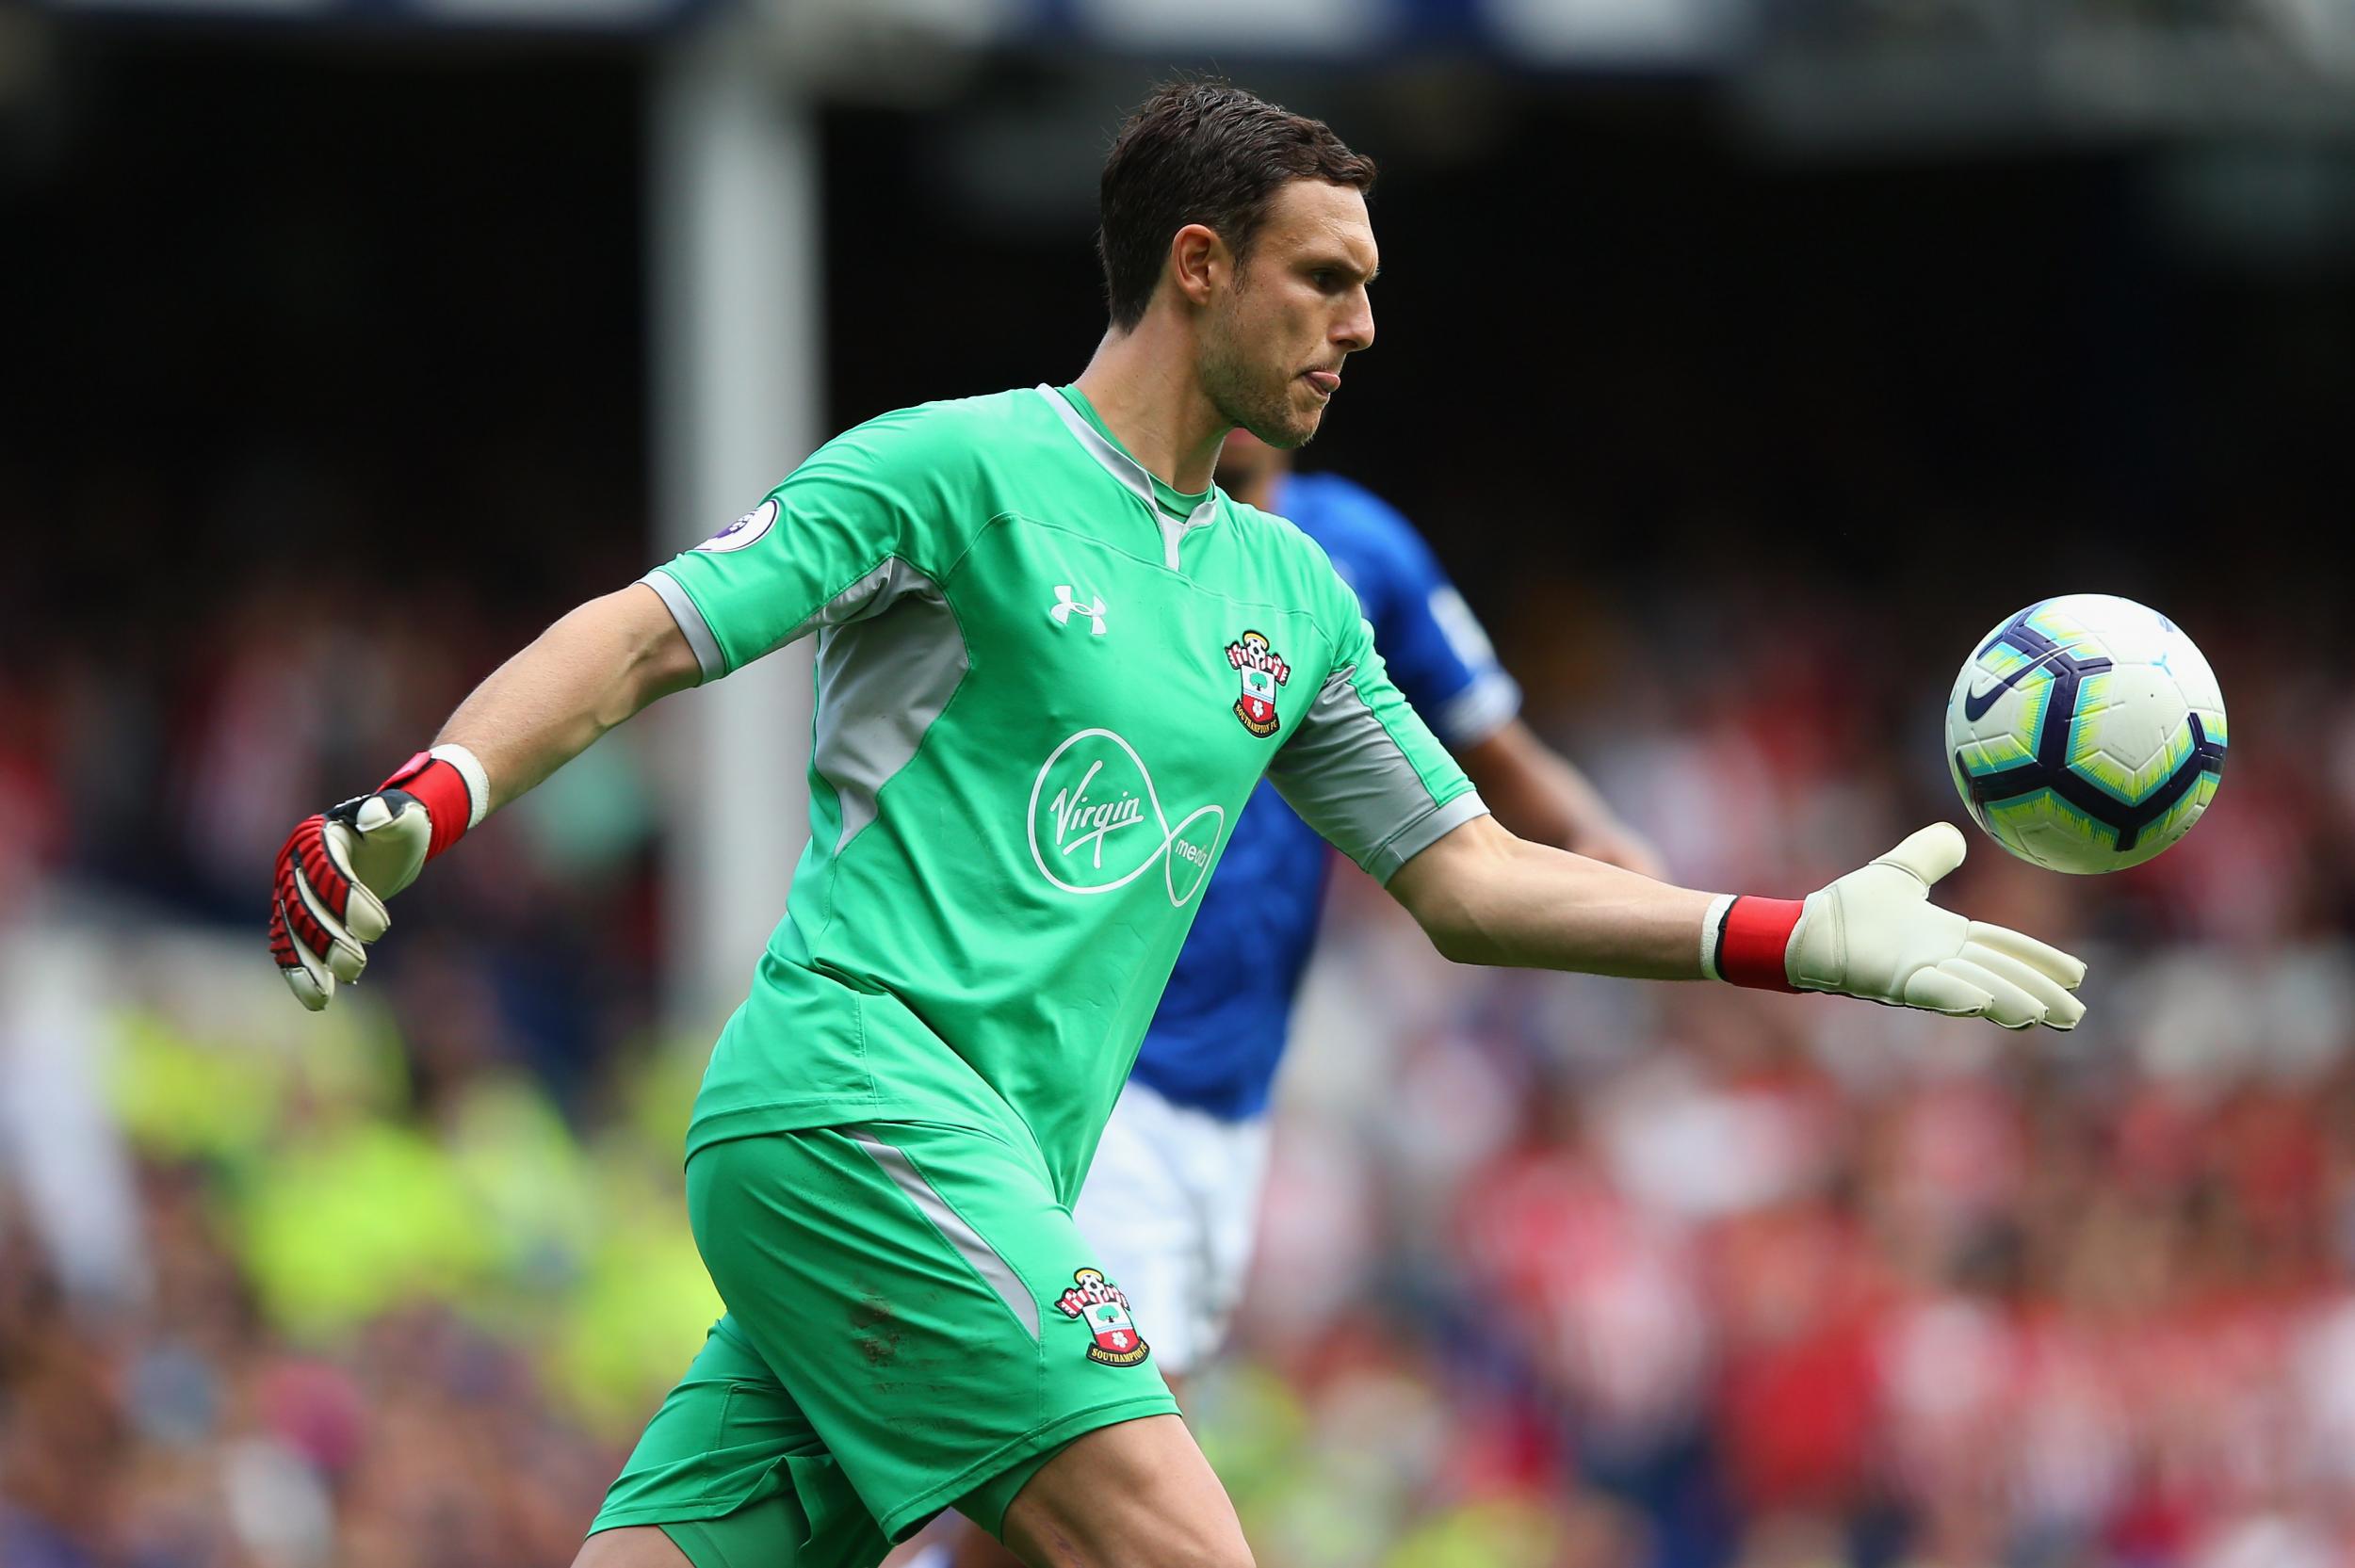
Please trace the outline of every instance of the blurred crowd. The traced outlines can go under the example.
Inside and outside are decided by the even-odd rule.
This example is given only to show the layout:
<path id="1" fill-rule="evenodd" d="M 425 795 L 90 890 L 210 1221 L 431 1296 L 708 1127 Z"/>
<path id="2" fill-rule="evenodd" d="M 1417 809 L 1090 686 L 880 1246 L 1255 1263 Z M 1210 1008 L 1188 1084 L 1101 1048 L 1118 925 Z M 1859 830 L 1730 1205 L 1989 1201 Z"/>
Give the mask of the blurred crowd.
<path id="1" fill-rule="evenodd" d="M 300 1014 L 261 954 L 270 856 L 299 816 L 372 784 L 427 738 L 467 687 L 575 597 L 614 586 L 637 570 L 629 528 L 584 510 L 491 540 L 462 583 L 390 564 L 370 593 L 322 594 L 247 536 L 307 511 L 330 511 L 360 529 L 389 524 L 384 506 L 297 463 L 234 505 L 244 525 L 180 575 L 75 551 L 72 537 L 145 541 L 135 519 L 154 495 L 81 486 L 0 605 L 0 1562 L 7 1568 L 564 1562 L 645 1413 L 719 1311 L 682 1222 L 678 1154 L 697 1063 L 648 1039 L 655 982 L 653 816 L 644 736 L 602 748 L 436 875 L 437 895 L 403 902 L 402 940 L 331 1015 Z M 66 608 L 103 601 L 102 575 L 117 593 L 105 632 Z"/>
<path id="2" fill-rule="evenodd" d="M 61 1188 L 49 1163 L 0 1179 L 0 1562 L 11 1568 L 231 1568 L 564 1563 L 644 1415 L 721 1310 L 681 1221 L 679 1149 L 696 1071 L 691 1054 L 622 1049 L 599 1072 L 596 1103 L 570 1121 L 547 1085 L 512 1063 L 478 1065 L 437 1078 L 415 1071 L 389 1008 L 362 994 L 317 1026 L 274 1027 L 276 977 L 253 974 L 245 935 L 141 932 L 119 931 L 125 956 L 153 981 L 111 1001 L 95 1039 L 67 1041 L 103 1062 L 90 1086 L 107 1110 L 99 1159 L 83 1151 L 83 1182 Z M 131 1225 L 109 1251 L 104 1188 L 117 1171 L 130 1183 Z M 43 1086 L 39 1075 L 12 1071 L 0 1092 L 20 1097 Z M 57 1042 L 18 1036 L 6 1042 L 20 1059 Z"/>
<path id="3" fill-rule="evenodd" d="M 1288 1081 L 1263 1250 L 1245 1310 L 1252 1350 L 1198 1412 L 1269 1561 L 1527 1564 L 1534 1568 L 2325 1568 L 2355 1561 L 2355 966 L 2347 920 L 2355 870 L 2355 691 L 2291 629 L 2179 609 L 2220 658 L 2237 744 L 2218 811 L 2158 863 L 2111 879 L 2065 879 L 2012 861 L 1983 838 L 1941 897 L 2087 955 L 2092 1015 L 2069 1037 L 1802 998 L 1450 969 L 1366 882 L 1347 878 Z M 1716 634 L 1757 655 L 1662 672 L 1658 690 L 1609 665 L 1559 671 L 1553 727 L 1697 885 L 1803 890 L 1957 806 L 1939 769 L 1937 640 L 1959 655 L 1977 625 L 1887 626 L 1786 588 Z M 1766 620 L 1857 629 L 1842 647 L 1775 639 Z M 1890 657 L 1859 672 L 1856 645 Z"/>
<path id="4" fill-rule="evenodd" d="M 153 1568 L 226 1568 L 285 1563 L 375 1565 L 567 1561 L 608 1476 L 612 1457 L 552 1410 L 528 1367 L 529 1336 L 487 1334 L 429 1298 L 389 1305 L 327 1349 L 304 1350 L 270 1326 L 209 1210 L 203 1176 L 187 1171 L 151 1170 L 141 1192 L 156 1293 L 151 1309 L 119 1320 L 62 1301 L 20 1224 L 0 1238 L 0 1371 L 8 1399 L 0 1432 L 0 1560 L 14 1568 L 72 1568 L 101 1563 Z"/>
<path id="5" fill-rule="evenodd" d="M 1230 1360 L 1202 1382 L 1192 1414 L 1266 1562 L 1314 1568 L 2318 1568 L 2355 1561 L 2355 694 L 2314 638 L 2234 599 L 2163 604 L 2217 665 L 2236 738 L 2219 804 L 2184 845 L 2134 874 L 2070 880 L 2012 862 L 1982 837 L 1942 897 L 2087 955 L 2092 1018 L 2065 1039 L 1827 1001 L 1450 968 L 1366 881 L 1345 870 L 1285 1082 L 1263 1248 Z M 440 1568 L 563 1560 L 629 1441 L 717 1310 L 685 1234 L 676 1150 L 703 1045 L 653 1032 L 657 819 L 642 743 L 618 736 L 438 867 L 351 1006 L 312 1020 L 277 991 L 259 936 L 268 856 L 296 815 L 374 780 L 533 623 L 426 584 L 358 609 L 268 595 L 217 606 L 201 679 L 173 639 L 0 666 L 0 1563 L 9 1568 Z M 1939 751 L 1940 708 L 1955 665 L 2011 602 L 1923 605 L 1730 562 L 1715 574 L 1518 582 L 1490 616 L 1544 730 L 1582 761 L 1692 884 L 1799 894 L 1936 816 L 1960 820 Z"/>

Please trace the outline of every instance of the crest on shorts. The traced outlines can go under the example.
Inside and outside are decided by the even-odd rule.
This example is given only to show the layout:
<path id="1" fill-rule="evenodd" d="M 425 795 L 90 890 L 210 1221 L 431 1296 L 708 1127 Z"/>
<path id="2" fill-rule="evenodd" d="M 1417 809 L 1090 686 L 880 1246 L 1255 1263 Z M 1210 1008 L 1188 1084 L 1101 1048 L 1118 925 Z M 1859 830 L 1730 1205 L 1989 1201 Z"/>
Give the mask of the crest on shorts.
<path id="1" fill-rule="evenodd" d="M 1088 1359 L 1109 1366 L 1129 1366 L 1145 1361 L 1151 1347 L 1139 1334 L 1130 1317 L 1128 1297 L 1097 1269 L 1083 1267 L 1074 1271 L 1074 1285 L 1064 1290 L 1055 1302 L 1058 1312 L 1089 1327 L 1093 1342 L 1086 1350 Z"/>
<path id="2" fill-rule="evenodd" d="M 1241 694 L 1233 708 L 1249 733 L 1263 738 L 1275 734 L 1280 725 L 1275 704 L 1278 688 L 1288 683 L 1291 667 L 1271 648 L 1268 639 L 1259 631 L 1246 631 L 1225 650 L 1227 661 L 1241 678 Z"/>

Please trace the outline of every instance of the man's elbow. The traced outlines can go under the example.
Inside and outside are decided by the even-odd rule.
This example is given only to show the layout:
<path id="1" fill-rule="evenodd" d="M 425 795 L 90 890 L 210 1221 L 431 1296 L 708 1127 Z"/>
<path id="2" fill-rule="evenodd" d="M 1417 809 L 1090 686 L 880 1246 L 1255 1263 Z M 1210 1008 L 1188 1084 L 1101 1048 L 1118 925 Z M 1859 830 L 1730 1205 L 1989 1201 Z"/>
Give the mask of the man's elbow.
<path id="1" fill-rule="evenodd" d="M 1479 964 L 1493 962 L 1489 947 L 1477 926 L 1468 920 L 1432 918 L 1419 921 L 1422 929 L 1435 949 L 1442 958 L 1458 964 Z"/>
<path id="2" fill-rule="evenodd" d="M 1479 884 L 1452 889 L 1412 913 L 1436 952 L 1453 963 L 1492 966 L 1511 962 L 1496 924 L 1479 901 Z"/>
<path id="3" fill-rule="evenodd" d="M 630 717 L 658 698 L 699 685 L 703 673 L 698 657 L 665 604 L 644 583 L 636 583 L 582 608 L 610 624 L 623 640 L 625 655 L 624 676 L 611 693 L 613 711 L 597 716 L 607 728 Z"/>
<path id="4" fill-rule="evenodd" d="M 1456 963 L 1494 962 L 1493 945 L 1475 902 L 1485 881 L 1484 866 L 1509 839 L 1486 816 L 1454 831 L 1408 861 L 1391 879 L 1387 889 L 1418 924 L 1439 955 Z"/>

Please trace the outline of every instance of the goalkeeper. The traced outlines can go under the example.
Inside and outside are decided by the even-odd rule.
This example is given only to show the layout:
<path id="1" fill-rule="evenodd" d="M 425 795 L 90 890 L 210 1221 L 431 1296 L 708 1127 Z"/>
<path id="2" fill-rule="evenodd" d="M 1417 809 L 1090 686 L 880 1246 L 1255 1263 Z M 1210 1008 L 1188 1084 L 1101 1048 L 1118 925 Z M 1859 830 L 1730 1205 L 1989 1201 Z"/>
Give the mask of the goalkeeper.
<path id="1" fill-rule="evenodd" d="M 277 865 L 271 948 L 291 987 L 314 1009 L 360 974 L 392 897 L 470 829 L 649 703 L 809 635 L 817 638 L 810 845 L 746 999 L 722 1032 L 693 1110 L 686 1153 L 690 1224 L 727 1310 L 612 1483 L 578 1568 L 864 1568 L 945 1507 L 959 1510 L 1034 1565 L 1241 1567 L 1251 1560 L 1232 1509 L 1186 1430 L 1152 1355 L 1153 1302 L 1132 1301 L 1073 1224 L 1069 1208 L 1230 826 L 1263 774 L 1312 827 L 1369 870 L 1454 960 L 1841 994 L 2024 1026 L 2073 1026 L 2082 964 L 2035 940 L 1931 906 L 1926 890 L 1962 857 L 1960 834 L 1938 825 L 1800 902 L 1694 892 L 1509 835 L 1389 682 L 1351 591 L 1299 530 L 1220 493 L 1211 468 L 1228 428 L 1291 448 L 1314 435 L 1350 354 L 1371 346 L 1376 251 L 1364 200 L 1374 169 L 1325 128 L 1224 84 L 1162 89 L 1123 125 L 1100 181 L 1109 331 L 1080 380 L 888 413 L 827 444 L 739 521 L 632 585 L 577 608 L 487 679 L 383 786 L 297 827 Z"/>

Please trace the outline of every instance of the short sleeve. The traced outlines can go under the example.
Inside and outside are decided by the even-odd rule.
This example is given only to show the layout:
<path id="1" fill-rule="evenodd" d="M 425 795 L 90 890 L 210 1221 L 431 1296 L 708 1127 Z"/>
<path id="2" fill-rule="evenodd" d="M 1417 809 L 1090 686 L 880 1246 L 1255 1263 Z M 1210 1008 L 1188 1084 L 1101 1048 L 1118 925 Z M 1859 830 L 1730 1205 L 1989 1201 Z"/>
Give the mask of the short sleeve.
<path id="1" fill-rule="evenodd" d="M 716 679 L 812 631 L 877 614 L 905 592 L 932 587 L 957 546 L 958 524 L 973 512 L 971 449 L 947 416 L 929 406 L 885 415 L 841 435 L 816 452 L 754 509 L 710 539 L 647 574 L 643 580 L 661 596 L 697 655 L 706 681 Z"/>
<path id="2" fill-rule="evenodd" d="M 1416 854 L 1464 822 L 1488 812 L 1469 780 L 1391 680 L 1374 644 L 1374 633 L 1337 577 L 1333 586 L 1352 612 L 1333 662 L 1308 711 L 1271 765 L 1268 776 L 1295 813 L 1368 873 L 1384 882 Z"/>
<path id="3" fill-rule="evenodd" d="M 1368 495 L 1365 508 L 1367 561 L 1359 567 L 1359 586 L 1372 618 L 1375 637 L 1394 683 L 1450 747 L 1459 749 L 1484 741 L 1520 711 L 1520 689 L 1500 664 L 1486 634 L 1423 540 L 1401 515 Z M 1379 573 L 1382 579 L 1378 593 L 1364 580 L 1367 573 Z"/>

